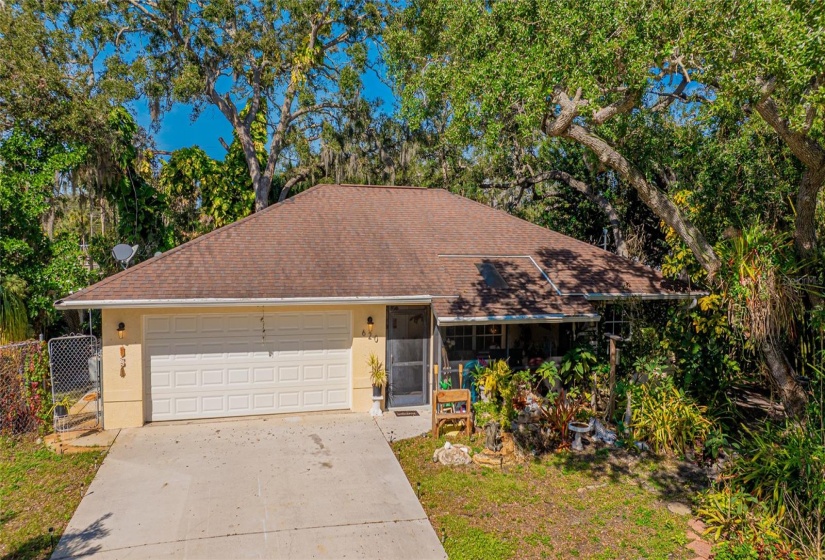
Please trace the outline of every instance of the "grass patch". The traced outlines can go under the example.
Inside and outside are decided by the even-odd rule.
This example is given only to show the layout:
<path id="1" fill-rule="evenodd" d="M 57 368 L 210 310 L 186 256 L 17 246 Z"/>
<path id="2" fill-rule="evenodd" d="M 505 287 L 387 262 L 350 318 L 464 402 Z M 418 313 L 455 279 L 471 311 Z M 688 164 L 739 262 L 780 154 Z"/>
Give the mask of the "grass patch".
<path id="1" fill-rule="evenodd" d="M 0 437 L 0 556 L 5 560 L 30 559 L 44 559 L 50 557 L 52 540 L 56 544 L 81 499 L 81 490 L 88 487 L 105 452 L 100 450 L 68 455 L 57 455 L 38 443 L 33 438 L 15 439 Z M 54 529 L 51 540 L 48 531 L 49 527 Z"/>
<path id="2" fill-rule="evenodd" d="M 610 452 L 601 451 L 587 455 L 560 453 L 500 470 L 472 466 L 444 467 L 432 462 L 432 452 L 445 441 L 426 436 L 394 442 L 392 446 L 413 488 L 421 483 L 421 501 L 439 538 L 446 529 L 445 549 L 451 559 L 569 558 L 598 559 L 648 558 L 677 560 L 691 557 L 686 545 L 687 519 L 670 513 L 665 505 L 671 499 L 684 499 L 684 495 L 670 496 L 665 485 L 650 483 L 656 479 L 666 480 L 675 467 L 657 461 L 633 459 L 627 462 L 617 462 Z"/>

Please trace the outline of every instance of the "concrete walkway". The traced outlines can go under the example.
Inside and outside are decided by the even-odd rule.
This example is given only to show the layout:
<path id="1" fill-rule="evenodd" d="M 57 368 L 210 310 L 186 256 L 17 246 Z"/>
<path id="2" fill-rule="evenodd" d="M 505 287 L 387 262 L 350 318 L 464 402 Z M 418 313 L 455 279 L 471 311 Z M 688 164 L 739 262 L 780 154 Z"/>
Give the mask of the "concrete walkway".
<path id="1" fill-rule="evenodd" d="M 402 408 L 389 410 L 384 412 L 382 416 L 374 418 L 375 422 L 388 442 L 412 438 L 420 436 L 431 431 L 432 421 L 432 409 L 428 406 Z M 418 416 L 397 416 L 396 411 L 404 413 L 418 413 Z"/>
<path id="2" fill-rule="evenodd" d="M 174 423 L 122 430 L 61 539 L 53 559 L 86 556 L 97 558 L 363 558 L 408 559 L 446 558 L 446 554 L 404 474 L 375 422 L 366 414 L 339 413 L 280 416 L 197 423 Z"/>

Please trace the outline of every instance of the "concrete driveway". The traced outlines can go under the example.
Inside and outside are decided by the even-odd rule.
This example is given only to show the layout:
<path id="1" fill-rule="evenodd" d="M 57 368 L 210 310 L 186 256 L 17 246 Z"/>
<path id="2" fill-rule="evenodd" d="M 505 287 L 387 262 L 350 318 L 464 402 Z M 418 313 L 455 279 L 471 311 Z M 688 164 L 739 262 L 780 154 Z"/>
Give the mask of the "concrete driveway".
<path id="1" fill-rule="evenodd" d="M 445 552 L 403 472 L 376 424 L 365 414 L 339 413 L 260 417 L 251 419 L 156 425 L 121 432 L 61 539 L 53 558 L 89 556 L 97 558 L 360 558 L 405 559 L 446 558 Z"/>

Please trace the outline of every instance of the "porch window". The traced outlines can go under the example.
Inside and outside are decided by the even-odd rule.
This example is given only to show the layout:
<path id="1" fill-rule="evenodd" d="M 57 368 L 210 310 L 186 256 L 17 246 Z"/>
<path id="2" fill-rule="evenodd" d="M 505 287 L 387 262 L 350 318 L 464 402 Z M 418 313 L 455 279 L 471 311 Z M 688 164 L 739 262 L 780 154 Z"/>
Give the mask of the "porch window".
<path id="1" fill-rule="evenodd" d="M 502 336 L 502 327 L 499 325 L 485 325 L 481 326 L 477 326 L 476 341 L 476 350 L 484 350 L 496 348 L 502 348 L 501 342 Z"/>
<path id="2" fill-rule="evenodd" d="M 453 326 L 451 327 L 446 327 L 446 337 L 449 342 L 449 345 L 451 349 L 459 352 L 472 351 L 474 347 L 473 342 L 474 326 Z"/>
<path id="3" fill-rule="evenodd" d="M 624 306 L 615 305 L 611 305 L 607 307 L 603 313 L 604 320 L 603 321 L 604 332 L 610 334 L 622 337 L 622 338 L 629 339 L 632 333 L 632 324 L 631 319 L 625 311 Z"/>
<path id="4" fill-rule="evenodd" d="M 485 352 L 491 349 L 498 349 L 503 348 L 503 327 L 499 325 L 461 325 L 459 326 L 446 326 L 444 333 L 444 337 L 448 351 L 451 360 L 465 360 L 476 359 L 478 352 Z"/>

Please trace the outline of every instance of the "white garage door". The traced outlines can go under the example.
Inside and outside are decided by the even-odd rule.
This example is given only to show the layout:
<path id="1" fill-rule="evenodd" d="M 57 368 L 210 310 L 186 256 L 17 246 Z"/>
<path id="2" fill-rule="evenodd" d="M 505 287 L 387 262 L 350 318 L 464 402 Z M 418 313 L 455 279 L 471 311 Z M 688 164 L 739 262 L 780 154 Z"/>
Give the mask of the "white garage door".
<path id="1" fill-rule="evenodd" d="M 351 320 L 349 312 L 339 312 L 209 314 L 195 314 L 146 317 L 144 326 L 145 340 L 145 359 L 150 369 L 151 419 L 157 421 L 323 410 L 346 409 L 350 407 Z"/>

